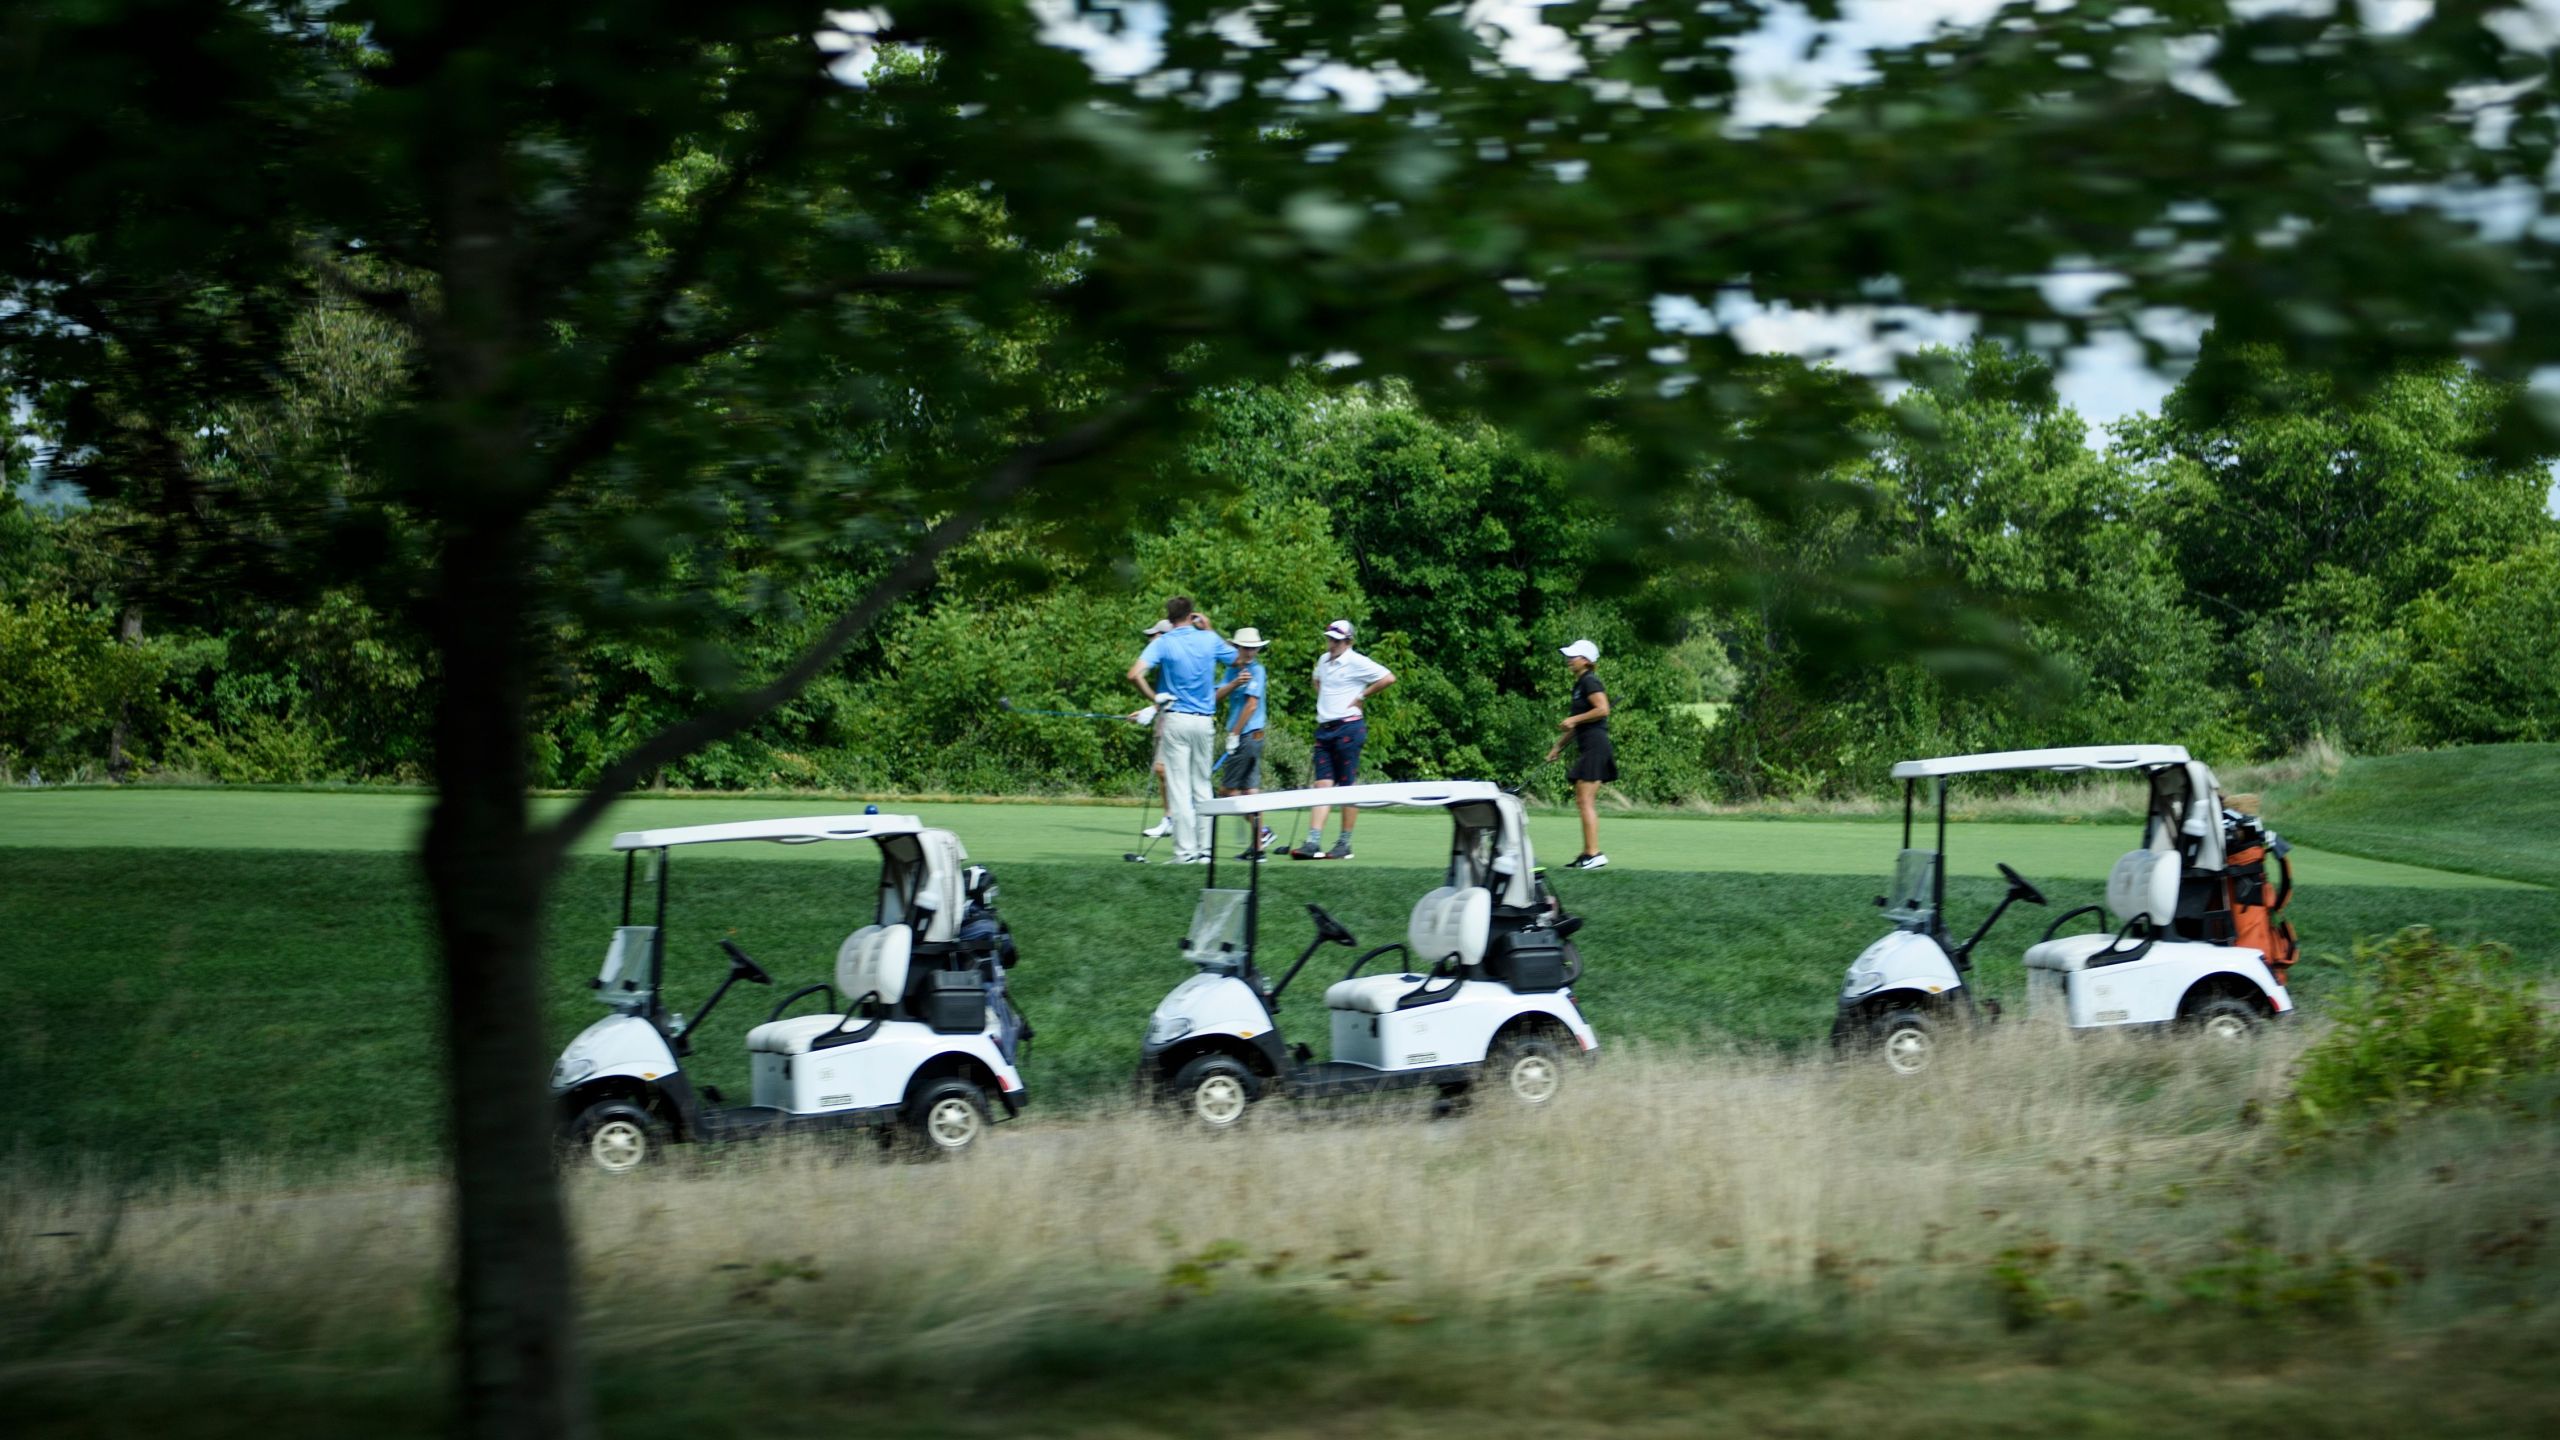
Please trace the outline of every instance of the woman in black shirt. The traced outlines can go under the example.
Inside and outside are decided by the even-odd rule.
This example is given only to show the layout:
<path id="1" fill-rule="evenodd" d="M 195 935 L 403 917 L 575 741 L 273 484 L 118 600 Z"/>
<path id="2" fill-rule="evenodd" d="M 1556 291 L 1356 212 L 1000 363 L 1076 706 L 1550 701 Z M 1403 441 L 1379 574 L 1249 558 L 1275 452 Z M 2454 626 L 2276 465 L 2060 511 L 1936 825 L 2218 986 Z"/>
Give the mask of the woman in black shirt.
<path id="1" fill-rule="evenodd" d="M 1568 718 L 1559 723 L 1561 734 L 1546 756 L 1551 763 L 1561 752 L 1566 734 L 1576 738 L 1578 754 L 1569 771 L 1582 824 L 1583 851 L 1568 867 L 1584 871 L 1603 868 L 1610 862 L 1599 849 L 1596 795 L 1599 784 L 1617 781 L 1618 774 L 1607 726 L 1611 703 L 1596 669 L 1599 649 L 1591 639 L 1579 639 L 1561 650 L 1575 678 Z"/>

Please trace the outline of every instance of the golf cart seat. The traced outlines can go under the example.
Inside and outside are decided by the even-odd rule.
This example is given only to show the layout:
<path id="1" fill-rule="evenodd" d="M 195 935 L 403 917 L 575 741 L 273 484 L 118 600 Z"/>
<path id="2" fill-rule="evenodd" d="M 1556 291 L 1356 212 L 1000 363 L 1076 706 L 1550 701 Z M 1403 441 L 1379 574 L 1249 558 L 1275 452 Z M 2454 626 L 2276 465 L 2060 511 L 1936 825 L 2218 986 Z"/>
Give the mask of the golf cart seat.
<path id="1" fill-rule="evenodd" d="M 835 986 L 845 1004 L 858 1009 L 865 997 L 876 997 L 883 1006 L 894 1005 L 906 990 L 915 934 L 911 925 L 874 925 L 856 931 L 840 946 L 835 969 Z M 853 1043 L 852 1036 L 867 1033 L 862 1026 L 848 1026 L 845 1013 L 795 1016 L 758 1025 L 747 1035 L 747 1051 L 791 1055 L 807 1053 L 824 1037 L 840 1033 L 847 1038 L 833 1043 Z"/>
<path id="2" fill-rule="evenodd" d="M 2118 929 L 2049 939 L 2030 947 L 2023 960 L 2027 968 L 2069 973 L 2081 970 L 2114 948 L 2118 933 L 2138 916 L 2148 922 L 2139 935 L 2165 934 L 2174 916 L 2181 872 L 2180 856 L 2175 852 L 2143 849 L 2126 853 L 2116 864 L 2107 883 L 2105 908 Z M 2073 918 L 2068 913 L 2057 924 Z"/>
<path id="3" fill-rule="evenodd" d="M 1408 962 L 1423 971 L 1454 955 L 1460 968 L 1471 968 L 1481 964 L 1491 930 L 1492 892 L 1480 886 L 1460 888 L 1444 886 L 1427 893 L 1414 907 L 1408 927 Z M 1422 974 L 1363 975 L 1336 983 L 1325 992 L 1327 1008 L 1378 1014 L 1394 1013 L 1404 999 L 1424 985 Z"/>

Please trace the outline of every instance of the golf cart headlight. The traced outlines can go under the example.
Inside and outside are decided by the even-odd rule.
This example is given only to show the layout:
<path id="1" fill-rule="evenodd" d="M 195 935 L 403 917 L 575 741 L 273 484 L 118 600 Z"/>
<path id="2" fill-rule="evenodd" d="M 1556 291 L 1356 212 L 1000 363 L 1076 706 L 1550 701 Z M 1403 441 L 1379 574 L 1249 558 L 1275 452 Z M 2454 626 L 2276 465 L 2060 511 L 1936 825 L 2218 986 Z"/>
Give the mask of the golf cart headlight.
<path id="1" fill-rule="evenodd" d="M 1194 1027 L 1194 1021 L 1188 1016 L 1158 1014 L 1151 1018 L 1146 1035 L 1146 1043 L 1152 1047 L 1167 1044 L 1188 1034 Z"/>
<path id="2" fill-rule="evenodd" d="M 1881 969 L 1863 970 L 1853 965 L 1846 976 L 1844 984 L 1844 994 L 1853 998 L 1868 993 L 1881 985 L 1884 978 Z"/>
<path id="3" fill-rule="evenodd" d="M 551 1080 L 553 1090 L 562 1090 L 574 1085 L 594 1072 L 597 1063 L 591 1058 L 573 1055 L 564 1055 L 555 1065 Z"/>

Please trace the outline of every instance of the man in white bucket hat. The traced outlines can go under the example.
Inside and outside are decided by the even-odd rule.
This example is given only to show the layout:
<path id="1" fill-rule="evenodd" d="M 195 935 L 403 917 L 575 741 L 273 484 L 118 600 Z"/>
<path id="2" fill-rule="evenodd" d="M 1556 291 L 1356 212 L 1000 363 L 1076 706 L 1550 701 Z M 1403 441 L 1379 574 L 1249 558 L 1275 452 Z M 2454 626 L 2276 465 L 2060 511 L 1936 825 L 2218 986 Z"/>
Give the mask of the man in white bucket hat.
<path id="1" fill-rule="evenodd" d="M 1575 678 L 1568 717 L 1559 724 L 1560 736 L 1545 757 L 1549 763 L 1557 759 L 1568 736 L 1577 741 L 1577 756 L 1569 772 L 1581 820 L 1584 847 L 1568 868 L 1591 871 L 1608 866 L 1608 857 L 1599 850 L 1596 793 L 1600 784 L 1616 781 L 1618 774 L 1607 726 L 1611 704 L 1596 669 L 1600 648 L 1586 637 L 1560 648 Z"/>
<path id="2" fill-rule="evenodd" d="M 1259 793 L 1267 717 L 1267 683 L 1261 656 L 1266 643 L 1254 626 L 1240 627 L 1229 639 L 1238 653 L 1227 680 L 1218 691 L 1219 700 L 1228 707 L 1224 760 L 1218 779 L 1219 793 L 1226 796 Z M 1248 815 L 1248 843 L 1238 859 L 1259 860 L 1274 837 L 1262 825 L 1261 815 Z"/>

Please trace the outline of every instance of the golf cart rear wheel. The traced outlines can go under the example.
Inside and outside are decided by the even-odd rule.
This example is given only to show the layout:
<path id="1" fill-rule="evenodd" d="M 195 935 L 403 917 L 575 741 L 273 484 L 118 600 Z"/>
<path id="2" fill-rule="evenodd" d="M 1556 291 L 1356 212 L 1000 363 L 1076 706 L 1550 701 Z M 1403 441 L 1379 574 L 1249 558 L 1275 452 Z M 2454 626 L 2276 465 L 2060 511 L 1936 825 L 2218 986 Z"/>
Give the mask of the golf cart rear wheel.
<path id="1" fill-rule="evenodd" d="M 2261 1017 L 2255 1007 L 2236 997 L 2225 995 L 2207 1000 L 2182 1018 L 2182 1027 L 2187 1033 L 2202 1038 L 2226 1041 L 2247 1040 L 2254 1036 L 2261 1023 Z"/>
<path id="2" fill-rule="evenodd" d="M 590 1168 L 609 1174 L 624 1174 L 641 1168 L 659 1158 L 670 1140 L 666 1126 L 643 1106 L 630 1100 L 608 1099 L 591 1104 L 568 1129 L 569 1149 Z"/>
<path id="3" fill-rule="evenodd" d="M 1243 1122 L 1260 1088 L 1248 1066 L 1231 1056 L 1213 1053 L 1194 1058 L 1179 1070 L 1168 1087 L 1168 1097 L 1192 1121 L 1213 1132 L 1231 1131 Z"/>
<path id="4" fill-rule="evenodd" d="M 1875 1047 L 1890 1070 L 1899 1075 L 1916 1075 L 1926 1070 L 1933 1061 L 1938 1041 L 1937 1027 L 1929 1017 L 1915 1009 L 1899 1008 L 1885 1012 L 1875 1021 L 1871 1030 Z"/>
<path id="5" fill-rule="evenodd" d="M 1560 1096 L 1564 1083 L 1563 1051 L 1550 1039 L 1540 1036 L 1525 1036 L 1503 1042 L 1490 1059 L 1488 1079 L 1492 1080 L 1510 1100 L 1526 1110 L 1549 1106 Z"/>
<path id="6" fill-rule="evenodd" d="M 929 1159 L 965 1154 L 976 1144 L 988 1126 L 985 1096 L 974 1082 L 950 1076 L 927 1085 L 907 1104 L 906 1127 L 915 1152 Z"/>

